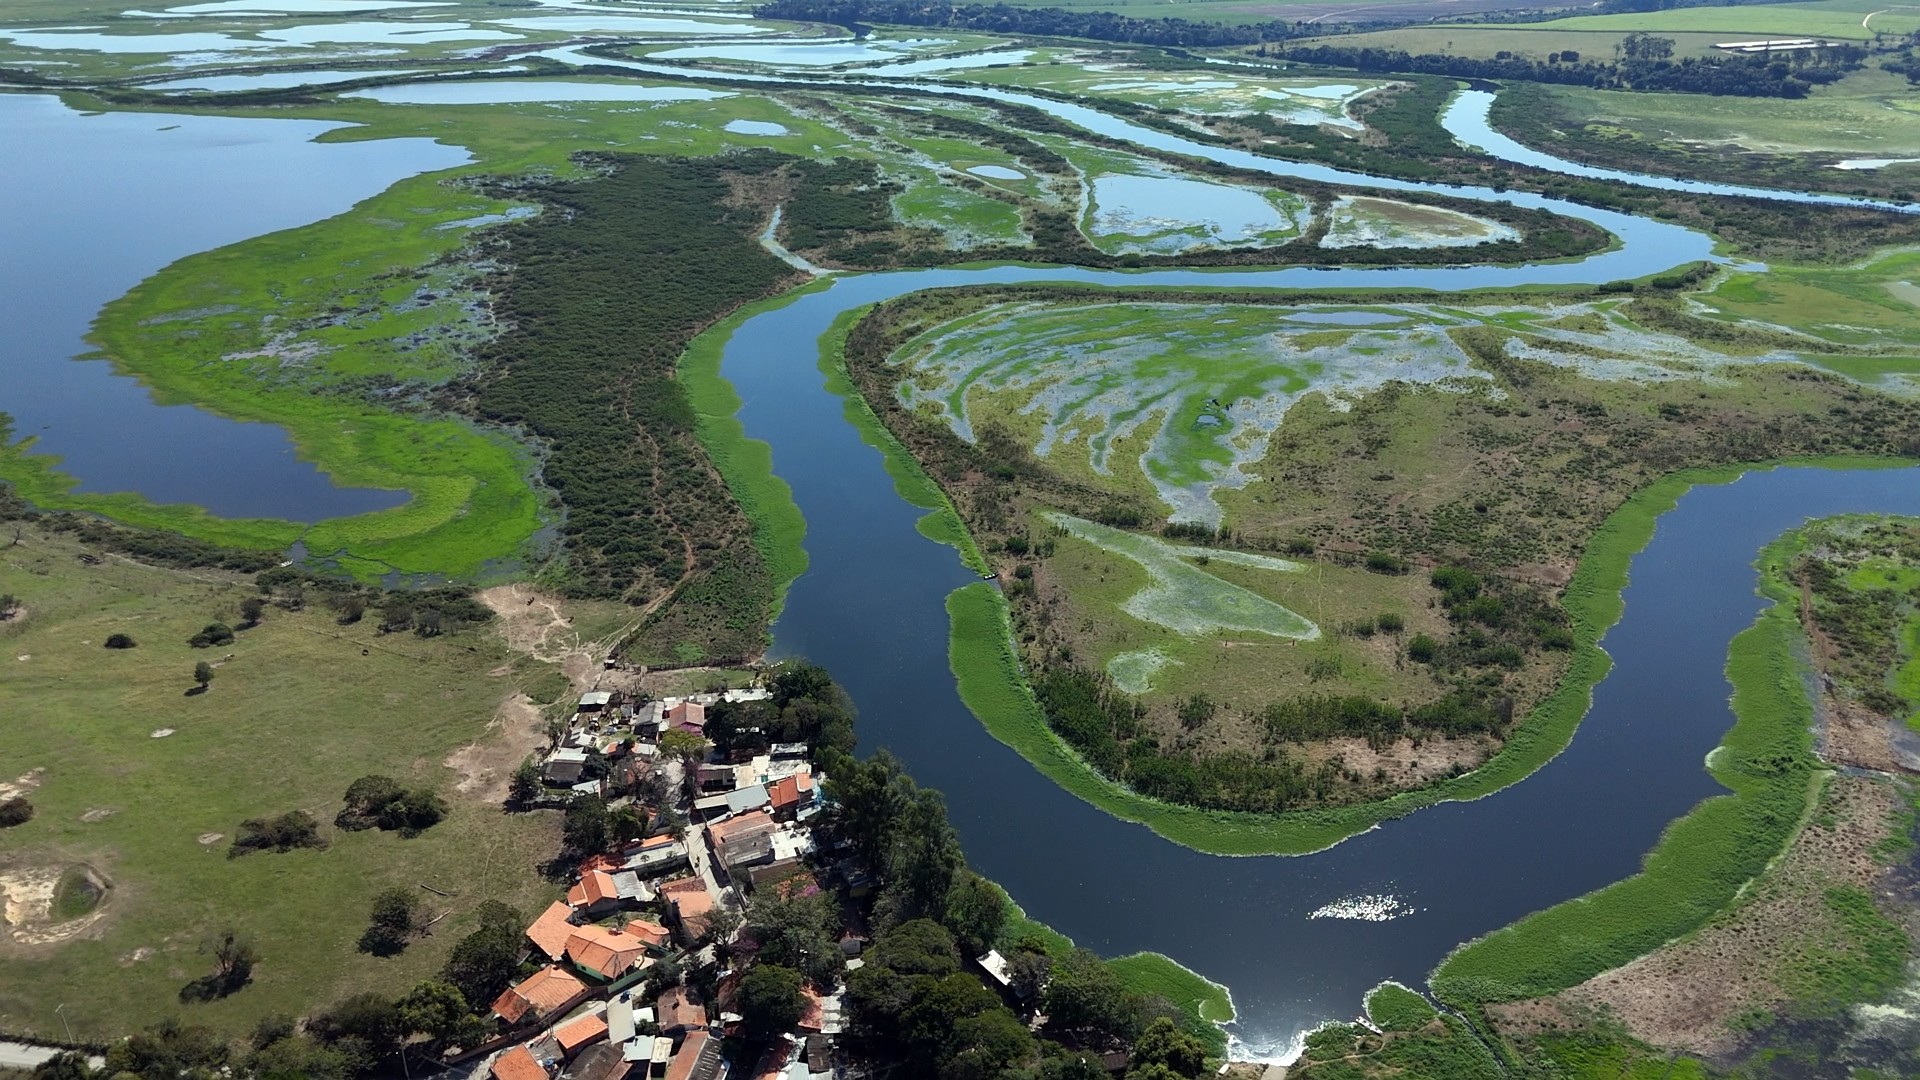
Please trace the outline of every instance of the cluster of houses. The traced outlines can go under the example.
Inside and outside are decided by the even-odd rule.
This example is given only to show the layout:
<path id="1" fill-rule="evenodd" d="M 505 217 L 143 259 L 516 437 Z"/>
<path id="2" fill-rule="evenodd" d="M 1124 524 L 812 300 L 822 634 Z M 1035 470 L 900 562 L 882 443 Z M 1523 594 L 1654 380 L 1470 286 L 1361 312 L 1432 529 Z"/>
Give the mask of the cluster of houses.
<path id="1" fill-rule="evenodd" d="M 506 1033 L 482 1064 L 494 1080 L 723 1080 L 729 1075 L 719 1044 L 741 1021 L 730 1008 L 741 973 L 723 972 L 713 1001 L 702 1001 L 687 986 L 669 985 L 654 997 L 643 996 L 651 967 L 671 957 L 686 963 L 715 958 L 715 929 L 739 925 L 737 919 L 716 919 L 719 911 L 738 912 L 756 889 L 815 890 L 813 822 L 822 810 L 821 791 L 804 743 L 772 745 L 767 752 L 721 760 L 671 760 L 657 751 L 660 737 L 669 730 L 704 736 L 708 708 L 725 701 L 764 700 L 769 692 L 753 689 L 644 702 L 627 701 L 615 690 L 584 694 L 564 736 L 539 767 L 553 801 L 600 794 L 617 807 L 636 790 L 666 791 L 673 810 L 667 830 L 583 861 L 564 899 L 554 902 L 525 929 L 531 956 L 543 965 L 491 1004 Z M 843 1030 L 840 996 L 809 992 L 805 1014 L 795 1030 L 767 1051 L 752 1080 L 816 1080 L 839 1073 L 837 1037 Z M 666 783 L 642 784 L 658 774 Z"/>

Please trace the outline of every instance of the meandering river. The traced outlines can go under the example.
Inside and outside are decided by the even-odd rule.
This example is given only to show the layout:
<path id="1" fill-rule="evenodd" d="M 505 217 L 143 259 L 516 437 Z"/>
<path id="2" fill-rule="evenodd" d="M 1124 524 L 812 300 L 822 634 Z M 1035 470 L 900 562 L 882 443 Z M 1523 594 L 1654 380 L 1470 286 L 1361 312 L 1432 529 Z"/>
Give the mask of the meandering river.
<path id="1" fill-rule="evenodd" d="M 915 86 L 1030 105 L 1098 133 L 1273 175 L 1510 202 L 1584 218 L 1612 231 L 1622 243 L 1585 259 L 1529 266 L 1118 272 L 1007 267 L 851 275 L 744 324 L 725 347 L 722 370 L 740 391 L 747 434 L 767 441 L 807 520 L 810 569 L 794 586 L 776 632 L 776 650 L 826 663 L 860 704 L 863 745 L 893 748 L 920 782 L 943 790 L 970 857 L 1036 916 L 1104 954 L 1159 950 L 1232 989 L 1241 1018 L 1234 1032 L 1251 1052 L 1280 1053 L 1314 1022 L 1354 1015 L 1365 990 L 1386 977 L 1416 985 L 1454 944 L 1632 873 L 1665 824 L 1717 789 L 1701 762 L 1731 723 L 1722 668 L 1728 642 L 1759 610 L 1750 561 L 1761 545 L 1808 516 L 1848 511 L 1920 512 L 1920 471 L 1772 471 L 1688 494 L 1633 564 L 1625 617 L 1604 641 L 1617 663 L 1569 750 L 1529 780 L 1479 802 L 1431 807 L 1310 857 L 1221 859 L 1179 847 L 1072 798 L 989 735 L 959 701 L 947 665 L 946 595 L 972 580 L 951 549 L 924 540 L 873 450 L 847 425 L 808 348 L 839 312 L 877 300 L 944 285 L 1046 281 L 1136 286 L 1438 289 L 1594 283 L 1649 274 L 1713 255 L 1711 238 L 1680 227 L 1533 195 L 1385 180 L 1229 150 L 1140 126 L 1081 105 L 979 87 Z M 137 490 L 162 501 L 198 502 L 220 513 L 311 520 L 391 505 L 391 493 L 342 491 L 289 453 L 284 432 L 153 402 L 136 383 L 68 359 L 97 307 L 174 257 L 330 215 L 406 176 L 464 161 L 462 152 L 411 139 L 320 146 L 308 140 L 329 125 L 292 121 L 127 115 L 84 117 L 47 98 L 0 96 L 0 125 L 17 151 L 0 164 L 8 190 L 34 192 L 36 204 L 0 226 L 11 255 L 0 333 L 0 404 L 92 490 Z M 1491 102 L 1464 94 L 1447 113 L 1448 129 L 1472 142 Z M 623 66 L 684 77 L 685 70 L 630 62 Z M 1688 183 L 1628 177 L 1657 187 Z M 1339 915 L 1394 914 L 1378 922 Z"/>

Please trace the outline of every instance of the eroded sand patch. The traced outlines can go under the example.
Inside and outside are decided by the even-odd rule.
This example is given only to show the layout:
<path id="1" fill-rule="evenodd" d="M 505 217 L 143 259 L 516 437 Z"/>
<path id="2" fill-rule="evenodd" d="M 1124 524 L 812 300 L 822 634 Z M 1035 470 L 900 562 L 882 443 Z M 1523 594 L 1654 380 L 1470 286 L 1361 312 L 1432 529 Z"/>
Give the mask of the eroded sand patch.
<path id="1" fill-rule="evenodd" d="M 7 935 L 15 944 L 31 946 L 57 944 L 81 934 L 101 920 L 106 914 L 104 897 L 108 884 L 90 869 L 86 870 L 90 879 L 102 893 L 102 903 L 84 917 L 67 920 L 54 920 L 53 906 L 62 877 L 71 867 L 51 866 L 47 867 L 16 867 L 0 871 L 0 896 L 4 896 L 4 916 Z"/>

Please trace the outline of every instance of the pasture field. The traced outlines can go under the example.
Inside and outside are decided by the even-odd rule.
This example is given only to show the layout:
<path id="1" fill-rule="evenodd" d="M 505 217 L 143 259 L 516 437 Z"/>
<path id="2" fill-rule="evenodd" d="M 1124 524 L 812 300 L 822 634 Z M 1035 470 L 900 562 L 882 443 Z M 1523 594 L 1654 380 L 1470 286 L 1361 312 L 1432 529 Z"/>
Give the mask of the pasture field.
<path id="1" fill-rule="evenodd" d="M 1735 40 L 1776 37 L 1812 37 L 1865 40 L 1877 34 L 1904 35 L 1920 29 L 1920 9 L 1870 0 L 1822 0 L 1811 3 L 1684 7 L 1665 10 L 1604 15 L 1579 15 L 1531 25 L 1541 32 L 1572 31 L 1641 32 L 1664 35 L 1676 33 L 1708 33 Z"/>
<path id="2" fill-rule="evenodd" d="M 503 816 L 492 788 L 504 775 L 465 773 L 448 765 L 451 754 L 475 744 L 471 758 L 508 771 L 541 736 L 520 713 L 509 723 L 500 707 L 523 688 L 553 689 L 549 667 L 508 651 L 496 629 L 481 626 L 434 639 L 378 634 L 374 618 L 343 627 L 322 607 L 294 613 L 275 606 L 231 646 L 193 650 L 186 639 L 213 620 L 237 623 L 236 604 L 258 590 L 235 574 L 157 569 L 113 556 L 89 566 L 73 539 L 26 527 L 22 543 L 0 550 L 0 591 L 20 597 L 26 611 L 0 625 L 9 707 L 0 714 L 0 774 L 36 805 L 32 821 L 7 831 L 0 872 L 10 889 L 32 875 L 84 864 L 111 886 L 96 914 L 68 923 L 40 921 L 0 927 L 0 1024 L 13 1033 L 53 1038 L 63 1033 L 57 1005 L 81 1038 L 106 1039 L 171 1015 L 237 1033 L 270 1013 L 297 1015 L 358 990 L 404 987 L 437 970 L 473 905 L 493 897 L 529 910 L 550 896 L 535 869 L 558 843 L 552 815 Z M 378 831 L 342 833 L 331 826 L 347 785 L 372 772 L 438 791 L 453 808 L 447 819 L 413 840 Z M 449 916 L 399 957 L 381 960 L 355 951 L 372 895 L 384 887 L 421 882 L 450 895 L 423 894 L 433 912 Z M 201 942 L 230 927 L 255 942 L 261 955 L 252 984 L 215 1003 L 182 1004 L 180 989 L 212 968 Z M 330 848 L 227 858 L 226 850 L 242 820 L 305 809 L 321 820 Z M 192 667 L 203 659 L 217 665 L 210 692 L 189 696 Z M 101 647 L 110 633 L 128 633 L 138 647 L 116 651 Z"/>
<path id="3" fill-rule="evenodd" d="M 1543 62 L 1550 53 L 1573 50 L 1585 58 L 1612 59 L 1630 30 L 1568 29 L 1543 30 L 1544 24 L 1424 24 L 1404 27 L 1306 39 L 1287 43 L 1306 46 L 1323 45 L 1345 48 L 1371 48 L 1402 51 L 1412 54 L 1437 54 L 1488 60 L 1503 52 Z M 1728 40 L 1726 35 L 1701 32 L 1662 34 L 1673 39 L 1675 57 L 1710 55 L 1716 42 Z"/>
<path id="4" fill-rule="evenodd" d="M 1855 72 L 1803 99 L 1767 100 L 1729 96 L 1626 92 L 1540 85 L 1508 90 L 1496 104 L 1492 120 L 1503 131 L 1521 141 L 1566 156 L 1607 166 L 1777 187 L 1857 192 L 1898 198 L 1920 178 L 1920 165 L 1903 160 L 1920 155 L 1920 95 L 1901 77 L 1877 69 Z"/>
<path id="5" fill-rule="evenodd" d="M 1107 99 L 1207 116 L 1264 113 L 1276 121 L 1362 130 L 1363 125 L 1348 114 L 1349 105 L 1391 83 L 1371 77 L 1263 77 L 1228 68 L 1201 70 L 1166 70 L 1134 66 L 1126 62 L 1127 53 L 1087 52 L 1070 62 L 1029 64 L 954 73 L 965 81 L 1040 90 L 1077 97 Z"/>

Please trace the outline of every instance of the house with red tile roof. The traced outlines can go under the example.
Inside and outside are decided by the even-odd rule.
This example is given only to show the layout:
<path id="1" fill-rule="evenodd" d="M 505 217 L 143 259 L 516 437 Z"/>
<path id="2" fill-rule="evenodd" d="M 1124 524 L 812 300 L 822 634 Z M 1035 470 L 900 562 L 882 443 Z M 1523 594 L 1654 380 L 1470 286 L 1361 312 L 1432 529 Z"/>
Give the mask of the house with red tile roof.
<path id="1" fill-rule="evenodd" d="M 563 1024 L 554 1030 L 553 1035 L 562 1052 L 567 1058 L 571 1058 L 588 1045 L 607 1037 L 608 1027 L 603 1017 L 596 1014 L 588 1014 Z"/>
<path id="2" fill-rule="evenodd" d="M 662 993 L 656 1003 L 656 1022 L 662 1034 L 681 1030 L 704 1029 L 707 1024 L 706 1009 L 694 999 L 691 989 L 681 986 L 675 986 Z"/>
<path id="3" fill-rule="evenodd" d="M 696 876 L 663 883 L 658 889 L 659 895 L 667 902 L 675 924 L 681 934 L 690 942 L 699 938 L 706 930 L 709 916 L 716 905 L 703 880 Z"/>
<path id="4" fill-rule="evenodd" d="M 547 966 L 519 984 L 503 992 L 492 1005 L 492 1011 L 511 1024 L 517 1023 L 530 1014 L 537 1017 L 550 1013 L 564 1005 L 586 989 L 585 985 L 575 976 L 556 966 Z"/>
<path id="5" fill-rule="evenodd" d="M 566 943 L 564 955 L 577 966 L 610 980 L 630 970 L 645 958 L 647 943 L 641 938 L 595 925 L 576 927 Z"/>
<path id="6" fill-rule="evenodd" d="M 548 1080 L 547 1071 L 524 1045 L 513 1047 L 497 1057 L 491 1065 L 490 1074 L 493 1080 Z"/>
<path id="7" fill-rule="evenodd" d="M 556 901 L 526 930 L 526 935 L 536 948 L 550 960 L 559 960 L 564 953 L 566 942 L 575 929 L 570 920 L 574 910 L 567 903 Z"/>
<path id="8" fill-rule="evenodd" d="M 567 902 L 575 908 L 590 914 L 595 914 L 616 909 L 623 903 L 618 888 L 611 874 L 604 870 L 594 869 L 582 874 L 580 879 L 567 893 Z"/>
<path id="9" fill-rule="evenodd" d="M 692 734 L 703 735 L 706 718 L 706 706 L 690 701 L 682 701 L 664 710 L 663 725 L 665 729 L 685 731 Z"/>
<path id="10" fill-rule="evenodd" d="M 719 1045 L 705 1030 L 697 1030 L 690 1033 L 673 1056 L 666 1075 L 666 1080 L 710 1080 L 717 1075 L 720 1065 Z"/>
<path id="11" fill-rule="evenodd" d="M 624 933 L 640 940 L 650 949 L 661 950 L 667 949 L 670 943 L 670 933 L 664 926 L 652 921 L 640 919 L 632 919 L 624 926 Z"/>

